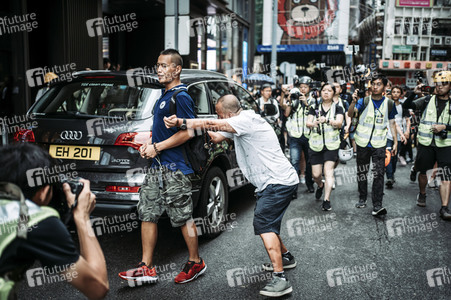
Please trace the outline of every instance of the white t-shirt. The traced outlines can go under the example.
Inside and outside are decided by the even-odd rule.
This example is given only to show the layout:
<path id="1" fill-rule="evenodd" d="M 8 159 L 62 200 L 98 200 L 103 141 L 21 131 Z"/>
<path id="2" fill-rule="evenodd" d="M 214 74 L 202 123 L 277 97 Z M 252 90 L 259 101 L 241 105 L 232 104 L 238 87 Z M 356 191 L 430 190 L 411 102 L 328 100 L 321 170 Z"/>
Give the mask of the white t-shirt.
<path id="1" fill-rule="evenodd" d="M 240 168 L 244 176 L 257 188 L 257 192 L 264 190 L 268 184 L 278 184 L 290 186 L 295 185 L 299 183 L 299 179 L 295 170 L 282 151 L 277 136 L 272 128 L 262 117 L 251 110 L 244 110 L 237 116 L 227 119 L 228 124 L 237 132 L 233 133 L 220 132 L 220 134 L 228 138 L 233 138 L 235 145 L 237 161 Z"/>
<path id="2" fill-rule="evenodd" d="M 398 113 L 395 116 L 395 121 L 404 132 L 406 127 L 406 122 L 402 116 L 403 116 L 402 112 L 403 112 L 402 104 L 398 104 L 400 105 L 395 105 Z M 393 140 L 393 137 L 390 128 L 390 127 L 388 124 L 387 138 L 391 140 Z M 397 134 L 399 142 L 401 139 L 399 131 Z"/>

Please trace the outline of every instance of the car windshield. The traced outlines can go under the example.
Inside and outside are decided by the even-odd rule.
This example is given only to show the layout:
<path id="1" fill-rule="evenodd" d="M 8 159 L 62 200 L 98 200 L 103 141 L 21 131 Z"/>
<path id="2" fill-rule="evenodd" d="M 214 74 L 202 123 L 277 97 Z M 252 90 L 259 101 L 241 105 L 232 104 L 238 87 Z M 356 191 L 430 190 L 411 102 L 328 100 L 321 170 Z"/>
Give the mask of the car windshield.
<path id="1" fill-rule="evenodd" d="M 132 115 L 134 119 L 145 119 L 152 115 L 153 106 L 161 94 L 161 90 L 142 86 L 132 87 L 122 83 L 108 82 L 78 82 L 60 86 L 54 86 L 36 103 L 31 112 L 49 115 L 57 115 L 80 116 L 85 115 L 90 116 L 123 117 Z"/>

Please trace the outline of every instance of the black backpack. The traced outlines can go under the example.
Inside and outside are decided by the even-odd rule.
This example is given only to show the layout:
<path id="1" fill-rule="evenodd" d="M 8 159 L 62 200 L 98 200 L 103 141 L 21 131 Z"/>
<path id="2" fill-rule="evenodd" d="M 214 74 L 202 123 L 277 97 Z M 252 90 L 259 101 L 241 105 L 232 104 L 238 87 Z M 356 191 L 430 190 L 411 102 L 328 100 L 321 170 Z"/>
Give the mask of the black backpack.
<path id="1" fill-rule="evenodd" d="M 206 167 L 210 154 L 210 147 L 211 139 L 206 130 L 202 129 L 198 129 L 194 130 L 194 137 L 183 144 L 183 154 L 186 165 L 190 165 L 196 174 L 201 174 Z M 176 97 L 179 93 L 183 91 L 187 92 L 187 89 L 183 88 L 175 91 L 172 96 L 169 109 L 171 115 L 177 114 L 177 105 Z M 197 107 L 195 106 L 194 111 L 194 115 L 197 119 Z"/>

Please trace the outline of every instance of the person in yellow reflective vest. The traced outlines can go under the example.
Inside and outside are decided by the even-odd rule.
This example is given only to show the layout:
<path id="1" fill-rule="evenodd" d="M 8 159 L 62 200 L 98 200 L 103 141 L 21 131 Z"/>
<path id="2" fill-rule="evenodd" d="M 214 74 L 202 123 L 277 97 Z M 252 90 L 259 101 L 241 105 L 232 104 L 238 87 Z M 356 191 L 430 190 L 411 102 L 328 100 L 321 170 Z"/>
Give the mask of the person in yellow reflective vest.
<path id="1" fill-rule="evenodd" d="M 309 148 L 308 143 L 310 135 L 310 130 L 306 125 L 309 107 L 312 99 L 309 95 L 312 82 L 311 78 L 307 76 L 302 76 L 295 85 L 300 87 L 291 89 L 289 96 L 284 96 L 287 98 L 286 102 L 285 115 L 288 119 L 286 125 L 289 138 L 290 156 L 290 161 L 297 173 L 299 175 L 303 173 L 300 169 L 301 156 L 304 152 L 305 164 L 305 183 L 307 188 L 307 192 L 312 193 L 314 192 L 312 173 L 312 168 L 309 159 L 308 150 Z"/>
<path id="2" fill-rule="evenodd" d="M 435 88 L 435 93 L 431 96 L 422 97 L 414 101 L 409 97 L 402 106 L 406 109 L 413 109 L 420 110 L 422 114 L 418 131 L 418 141 L 417 156 L 415 162 L 415 169 L 420 172 L 418 179 L 420 192 L 417 196 L 417 205 L 421 207 L 426 207 L 426 186 L 428 182 L 427 174 L 431 174 L 437 171 L 436 178 L 441 179 L 440 188 L 441 204 L 440 215 L 443 220 L 451 220 L 451 215 L 448 209 L 448 205 L 451 192 L 451 105 L 450 101 L 451 81 L 451 71 L 441 71 L 436 74 L 434 78 Z M 421 84 L 415 90 L 420 93 Z M 435 162 L 437 162 L 438 168 L 433 170 Z"/>
<path id="3" fill-rule="evenodd" d="M 66 281 L 83 293 L 88 299 L 99 299 L 104 297 L 109 289 L 107 272 L 104 255 L 91 226 L 90 215 L 95 206 L 95 196 L 90 190 L 90 184 L 89 180 L 79 179 L 83 184 L 83 189 L 78 197 L 78 203 L 72 211 L 79 241 L 79 252 L 67 228 L 59 218 L 58 211 L 47 206 L 52 202 L 59 200 L 69 206 L 75 203 L 75 196 L 66 182 L 63 187 L 65 199 L 56 199 L 53 195 L 53 186 L 60 177 L 62 170 L 53 164 L 53 160 L 46 151 L 35 145 L 26 143 L 0 147 L 0 228 L 0 299 L 15 299 L 14 284 L 26 276 L 29 287 L 43 286 L 51 289 L 54 282 L 59 281 Z M 29 269 L 36 260 L 40 261 L 42 267 Z M 63 294 L 55 297 L 63 299 Z"/>
<path id="4" fill-rule="evenodd" d="M 316 195 L 316 200 L 320 200 L 324 191 L 324 199 L 321 207 L 323 211 L 331 211 L 330 196 L 334 180 L 334 169 L 335 163 L 338 159 L 338 151 L 340 144 L 340 130 L 343 124 L 344 112 L 343 108 L 332 101 L 335 94 L 335 87 L 330 84 L 325 84 L 320 88 L 321 101 L 316 101 L 310 108 L 307 122 L 307 126 L 312 129 L 309 141 L 309 156 L 312 167 L 313 178 L 317 185 Z M 323 168 L 324 166 L 325 183 L 322 182 Z"/>
<path id="5" fill-rule="evenodd" d="M 359 200 L 355 207 L 362 208 L 366 207 L 368 173 L 370 170 L 370 160 L 372 160 L 372 171 L 373 179 L 372 192 L 373 216 L 385 215 L 388 211 L 382 206 L 384 185 L 385 162 L 387 139 L 387 132 L 389 127 L 393 136 L 397 136 L 395 118 L 397 111 L 393 101 L 383 96 L 388 81 L 386 77 L 376 73 L 371 80 L 371 96 L 366 97 L 358 100 L 358 89 L 353 93 L 353 100 L 348 111 L 348 116 L 353 116 L 356 109 L 359 116 L 359 122 L 354 136 L 357 146 L 357 175 L 359 196 Z M 397 154 L 398 141 L 394 138 L 392 149 L 392 155 Z"/>

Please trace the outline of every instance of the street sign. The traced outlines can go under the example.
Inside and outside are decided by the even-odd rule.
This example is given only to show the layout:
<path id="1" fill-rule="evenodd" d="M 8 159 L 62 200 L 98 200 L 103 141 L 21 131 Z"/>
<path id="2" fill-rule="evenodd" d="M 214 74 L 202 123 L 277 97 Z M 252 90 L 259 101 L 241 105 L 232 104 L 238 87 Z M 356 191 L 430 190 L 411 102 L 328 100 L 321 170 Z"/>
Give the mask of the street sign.
<path id="1" fill-rule="evenodd" d="M 289 63 L 285 61 L 281 63 L 279 67 L 279 69 L 282 74 L 286 74 L 287 70 L 288 66 L 289 68 Z"/>
<path id="2" fill-rule="evenodd" d="M 292 76 L 296 75 L 296 65 L 294 62 L 293 64 L 289 64 L 288 71 L 288 72 L 287 76 L 290 77 L 294 77 Z"/>
<path id="3" fill-rule="evenodd" d="M 352 53 L 354 50 L 355 48 L 355 52 L 358 53 L 360 49 L 359 50 L 359 45 L 348 45 L 347 47 L 348 51 Z"/>
<path id="4" fill-rule="evenodd" d="M 393 53 L 408 54 L 410 54 L 412 51 L 412 46 L 408 45 L 393 45 Z"/>

